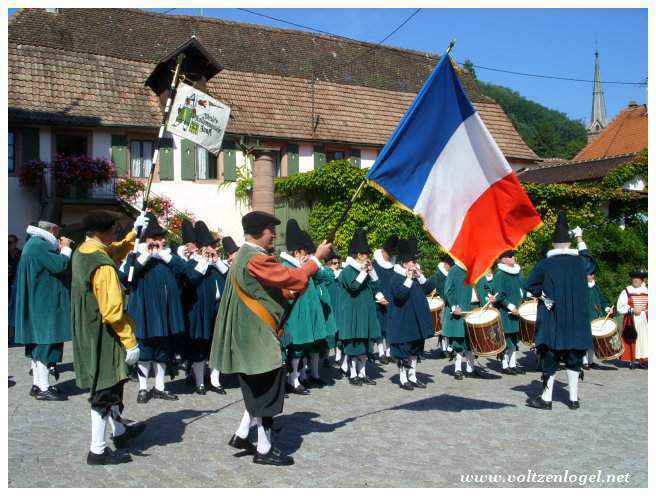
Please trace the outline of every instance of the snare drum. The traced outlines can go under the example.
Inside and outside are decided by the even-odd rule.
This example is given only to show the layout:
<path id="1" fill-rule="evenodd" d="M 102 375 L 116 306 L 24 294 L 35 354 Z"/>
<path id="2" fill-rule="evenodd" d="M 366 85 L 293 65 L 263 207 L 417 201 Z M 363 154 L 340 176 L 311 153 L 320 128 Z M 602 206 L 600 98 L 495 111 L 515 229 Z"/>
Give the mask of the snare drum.
<path id="1" fill-rule="evenodd" d="M 596 356 L 601 360 L 612 360 L 620 357 L 624 351 L 624 345 L 620 335 L 619 328 L 613 319 L 598 318 L 591 322 L 593 345 Z"/>
<path id="2" fill-rule="evenodd" d="M 442 324 L 441 320 L 444 303 L 443 299 L 438 296 L 433 297 L 428 297 L 427 299 L 429 307 L 431 312 L 435 336 L 441 335 Z"/>
<path id="3" fill-rule="evenodd" d="M 535 345 L 536 321 L 537 317 L 537 308 L 538 306 L 537 301 L 529 301 L 522 304 L 518 307 L 519 317 L 519 332 L 521 341 L 527 346 L 532 347 Z"/>
<path id="4" fill-rule="evenodd" d="M 485 309 L 481 308 L 470 312 L 465 318 L 465 324 L 467 336 L 469 340 L 471 351 L 478 356 L 495 356 L 505 350 L 506 346 L 506 341 L 502 326 L 501 319 L 499 311 L 493 308 L 489 308 Z"/>

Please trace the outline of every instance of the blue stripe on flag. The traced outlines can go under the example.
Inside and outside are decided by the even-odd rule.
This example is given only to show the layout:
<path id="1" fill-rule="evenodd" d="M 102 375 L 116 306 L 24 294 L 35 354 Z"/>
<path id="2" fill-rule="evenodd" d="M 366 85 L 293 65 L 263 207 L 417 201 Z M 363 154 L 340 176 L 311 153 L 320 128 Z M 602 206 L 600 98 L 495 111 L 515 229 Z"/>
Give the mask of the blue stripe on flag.
<path id="1" fill-rule="evenodd" d="M 413 209 L 418 199 L 436 160 L 457 128 L 475 111 L 468 99 L 450 62 L 450 56 L 445 55 L 424 84 L 401 120 L 396 130 L 380 153 L 366 177 L 377 183 L 385 190 L 408 208 Z"/>

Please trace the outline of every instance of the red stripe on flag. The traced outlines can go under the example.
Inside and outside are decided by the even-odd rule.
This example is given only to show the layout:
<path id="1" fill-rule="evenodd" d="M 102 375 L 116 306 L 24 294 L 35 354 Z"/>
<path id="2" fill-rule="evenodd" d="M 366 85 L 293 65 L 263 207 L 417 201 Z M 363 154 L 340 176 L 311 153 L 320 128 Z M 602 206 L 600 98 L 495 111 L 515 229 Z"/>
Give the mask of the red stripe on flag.
<path id="1" fill-rule="evenodd" d="M 493 184 L 470 206 L 458 235 L 450 250 L 451 255 L 468 267 L 467 283 L 472 284 L 477 281 L 504 251 L 516 248 L 525 236 L 541 224 L 541 219 L 513 171 Z"/>

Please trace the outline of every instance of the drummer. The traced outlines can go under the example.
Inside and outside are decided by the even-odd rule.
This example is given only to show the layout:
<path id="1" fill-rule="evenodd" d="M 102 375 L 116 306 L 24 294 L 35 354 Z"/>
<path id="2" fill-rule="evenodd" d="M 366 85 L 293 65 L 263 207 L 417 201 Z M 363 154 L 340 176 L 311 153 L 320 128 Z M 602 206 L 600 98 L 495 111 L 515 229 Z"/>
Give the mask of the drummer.
<path id="1" fill-rule="evenodd" d="M 444 294 L 445 306 L 443 311 L 442 334 L 449 338 L 449 342 L 456 354 L 454 373 L 454 379 L 462 380 L 465 375 L 469 377 L 485 378 L 487 377 L 474 367 L 474 357 L 471 351 L 465 330 L 464 314 L 472 310 L 479 301 L 473 286 L 465 284 L 466 270 L 460 262 L 456 261 L 454 265 L 449 271 L 445 284 Z M 462 373 L 462 362 L 464 356 L 466 360 L 466 374 Z"/>
<path id="2" fill-rule="evenodd" d="M 498 293 L 495 300 L 495 305 L 500 311 L 506 342 L 506 348 L 502 360 L 502 373 L 509 375 L 525 374 L 523 369 L 518 368 L 516 362 L 516 355 L 519 339 L 519 315 L 518 308 L 523 298 L 523 291 L 524 279 L 521 273 L 521 267 L 516 261 L 515 252 L 511 250 L 503 253 L 497 265 L 498 269 L 494 278 L 494 287 Z"/>
<path id="3" fill-rule="evenodd" d="M 432 319 L 426 296 L 434 290 L 434 285 L 422 273 L 416 262 L 418 255 L 415 245 L 408 240 L 398 240 L 399 264 L 394 265 L 394 273 L 390 281 L 389 322 L 387 338 L 391 346 L 391 356 L 396 359 L 399 370 L 400 388 L 408 390 L 427 387 L 424 383 L 416 377 L 416 371 L 418 358 L 424 347 L 424 341 L 434 334 Z"/>
<path id="4" fill-rule="evenodd" d="M 587 276 L 588 284 L 588 293 L 589 309 L 591 320 L 599 318 L 603 318 L 607 315 L 611 314 L 612 310 L 595 280 L 595 272 L 593 272 Z M 589 348 L 583 358 L 583 369 L 587 370 L 590 368 L 599 368 L 598 364 L 594 362 L 594 348 Z"/>

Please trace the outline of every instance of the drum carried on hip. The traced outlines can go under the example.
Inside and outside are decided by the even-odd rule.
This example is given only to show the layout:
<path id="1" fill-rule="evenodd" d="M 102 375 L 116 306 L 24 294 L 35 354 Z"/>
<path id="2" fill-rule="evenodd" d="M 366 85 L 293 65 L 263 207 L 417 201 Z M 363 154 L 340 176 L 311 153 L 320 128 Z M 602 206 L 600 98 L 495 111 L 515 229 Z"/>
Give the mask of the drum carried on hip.
<path id="1" fill-rule="evenodd" d="M 596 356 L 601 360 L 611 360 L 620 357 L 624 351 L 624 345 L 620 335 L 620 330 L 614 320 L 603 318 L 598 318 L 591 322 L 593 345 Z"/>
<path id="2" fill-rule="evenodd" d="M 427 297 L 429 307 L 431 312 L 435 336 L 441 335 L 442 323 L 441 319 L 444 306 L 444 300 L 438 296 L 433 297 Z"/>
<path id="3" fill-rule="evenodd" d="M 469 312 L 465 317 L 465 321 L 466 333 L 473 353 L 480 356 L 496 356 L 506 348 L 506 342 L 505 335 L 503 330 L 499 311 L 493 308 L 481 308 Z"/>
<path id="4" fill-rule="evenodd" d="M 535 344 L 536 322 L 537 318 L 537 310 L 538 304 L 536 299 L 532 301 L 528 301 L 522 304 L 518 307 L 519 319 L 519 332 L 521 341 L 528 346 L 532 348 Z"/>

